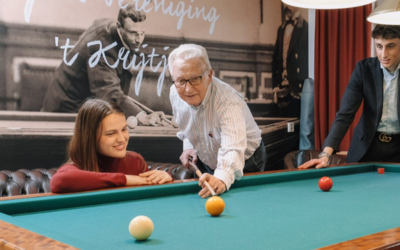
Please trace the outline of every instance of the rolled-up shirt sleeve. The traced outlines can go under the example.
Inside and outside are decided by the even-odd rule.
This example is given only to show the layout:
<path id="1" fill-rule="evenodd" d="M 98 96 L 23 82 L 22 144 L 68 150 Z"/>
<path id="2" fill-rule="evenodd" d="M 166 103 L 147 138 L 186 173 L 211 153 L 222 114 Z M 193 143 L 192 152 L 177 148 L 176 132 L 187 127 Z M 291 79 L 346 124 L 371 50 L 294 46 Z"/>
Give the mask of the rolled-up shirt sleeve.
<path id="1" fill-rule="evenodd" d="M 235 180 L 239 180 L 243 175 L 243 169 L 245 161 L 244 155 L 247 145 L 246 124 L 244 119 L 236 119 L 239 117 L 244 117 L 244 112 L 241 106 L 237 104 L 228 105 L 218 110 L 220 119 L 221 131 L 221 147 L 218 151 L 218 159 L 217 168 L 215 169 L 214 176 L 223 180 L 228 190 Z"/>
<path id="2" fill-rule="evenodd" d="M 182 131 L 180 131 L 177 133 L 177 137 L 181 140 L 183 141 L 183 150 L 190 149 L 190 148 L 194 148 L 189 139 L 185 137 Z"/>

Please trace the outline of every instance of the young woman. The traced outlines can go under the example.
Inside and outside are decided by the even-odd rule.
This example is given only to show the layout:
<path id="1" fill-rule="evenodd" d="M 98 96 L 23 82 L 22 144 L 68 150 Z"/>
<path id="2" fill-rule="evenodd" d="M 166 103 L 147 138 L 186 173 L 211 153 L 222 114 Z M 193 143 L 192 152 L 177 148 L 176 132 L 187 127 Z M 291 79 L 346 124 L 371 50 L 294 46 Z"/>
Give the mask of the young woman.
<path id="1" fill-rule="evenodd" d="M 74 132 L 69 144 L 68 155 L 69 159 L 57 172 L 52 178 L 50 183 L 52 191 L 56 193 L 72 192 L 93 190 L 103 188 L 131 185 L 162 184 L 173 180 L 171 176 L 166 172 L 157 170 L 149 171 L 146 163 L 143 157 L 137 153 L 126 150 L 129 138 L 129 134 L 126 119 L 122 110 L 117 104 L 98 99 L 90 99 L 83 104 L 78 113 L 75 125 Z"/>

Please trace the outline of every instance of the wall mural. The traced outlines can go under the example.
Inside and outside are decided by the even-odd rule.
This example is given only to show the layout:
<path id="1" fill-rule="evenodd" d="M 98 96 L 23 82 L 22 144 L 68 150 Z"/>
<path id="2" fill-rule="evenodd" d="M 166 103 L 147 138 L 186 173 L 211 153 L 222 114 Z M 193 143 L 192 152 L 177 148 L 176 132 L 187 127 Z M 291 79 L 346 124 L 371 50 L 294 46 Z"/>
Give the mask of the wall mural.
<path id="1" fill-rule="evenodd" d="M 20 166 L 17 153 L 10 153 L 10 145 L 18 146 L 19 150 L 35 151 L 37 155 L 29 160 L 45 164 L 58 164 L 65 155 L 65 145 L 72 130 L 75 114 L 83 100 L 91 96 L 107 96 L 116 100 L 130 116 L 141 110 L 148 112 L 163 111 L 171 120 L 172 114 L 169 98 L 169 90 L 173 83 L 169 74 L 167 56 L 173 49 L 184 43 L 193 43 L 201 45 L 207 49 L 216 77 L 232 85 L 243 97 L 261 126 L 270 126 L 272 120 L 287 117 L 298 117 L 296 102 L 301 94 L 302 82 L 307 77 L 308 53 L 307 48 L 308 24 L 307 10 L 293 8 L 282 4 L 280 0 L 180 0 L 106 0 L 102 1 L 86 0 L 15 0 L 0 2 L 0 137 L 4 138 L 0 144 L 0 157 Z M 180 162 L 176 155 L 182 150 L 181 143 L 176 137 L 176 128 L 139 128 L 131 130 L 135 142 L 130 142 L 130 149 L 142 153 L 147 160 Z M 59 146 L 58 152 L 54 152 L 57 147 L 50 143 L 45 153 L 36 148 L 37 142 L 29 141 L 33 134 L 39 138 L 46 138 L 52 133 L 51 141 Z M 119 9 L 128 9 L 128 4 L 142 14 L 137 17 L 141 22 L 125 23 Z M 66 136 L 56 142 L 55 136 Z M 281 159 L 287 149 L 277 157 Z M 57 155 L 52 162 L 50 155 Z M 47 153 L 47 161 L 42 159 Z M 280 144 L 284 149 L 287 143 Z"/>

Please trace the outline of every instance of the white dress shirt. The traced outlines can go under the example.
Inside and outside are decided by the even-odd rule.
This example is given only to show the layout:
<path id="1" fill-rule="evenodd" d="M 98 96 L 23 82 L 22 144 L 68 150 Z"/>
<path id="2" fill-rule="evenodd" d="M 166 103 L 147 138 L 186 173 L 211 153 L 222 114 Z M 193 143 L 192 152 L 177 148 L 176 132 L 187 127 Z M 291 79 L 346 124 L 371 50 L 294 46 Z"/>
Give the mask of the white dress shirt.
<path id="1" fill-rule="evenodd" d="M 180 131 L 176 134 L 183 142 L 183 150 L 191 148 L 195 149 L 200 160 L 211 168 L 215 169 L 214 176 L 223 181 L 228 190 L 235 180 L 239 180 L 243 175 L 243 170 L 245 161 L 252 156 L 254 152 L 259 146 L 261 142 L 261 131 L 255 121 L 247 105 L 239 93 L 233 87 L 214 77 L 209 86 L 205 97 L 202 103 L 197 107 L 189 105 L 179 97 L 175 85 L 172 85 L 170 89 L 170 99 L 175 120 L 179 125 Z"/>

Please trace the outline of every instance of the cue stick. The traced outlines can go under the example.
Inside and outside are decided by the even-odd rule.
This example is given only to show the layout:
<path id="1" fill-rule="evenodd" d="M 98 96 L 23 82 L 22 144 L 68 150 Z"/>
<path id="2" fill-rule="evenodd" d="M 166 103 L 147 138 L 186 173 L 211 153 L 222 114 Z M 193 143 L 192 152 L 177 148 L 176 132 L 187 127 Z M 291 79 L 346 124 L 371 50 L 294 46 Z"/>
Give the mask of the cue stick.
<path id="1" fill-rule="evenodd" d="M 155 112 L 143 104 L 137 101 L 129 96 L 127 96 L 129 100 L 130 100 L 140 107 L 141 108 L 146 112 L 150 114 Z M 171 121 L 170 121 L 166 118 L 162 116 L 161 119 L 165 121 L 170 125 L 172 125 Z"/>
<path id="2" fill-rule="evenodd" d="M 192 160 L 189 160 L 189 164 L 196 169 L 195 170 L 195 171 L 198 177 L 200 178 L 202 175 L 201 171 L 198 168 L 193 162 Z M 215 192 L 211 187 L 207 181 L 204 181 L 204 183 L 212 195 L 212 196 L 216 196 L 216 193 Z"/>

